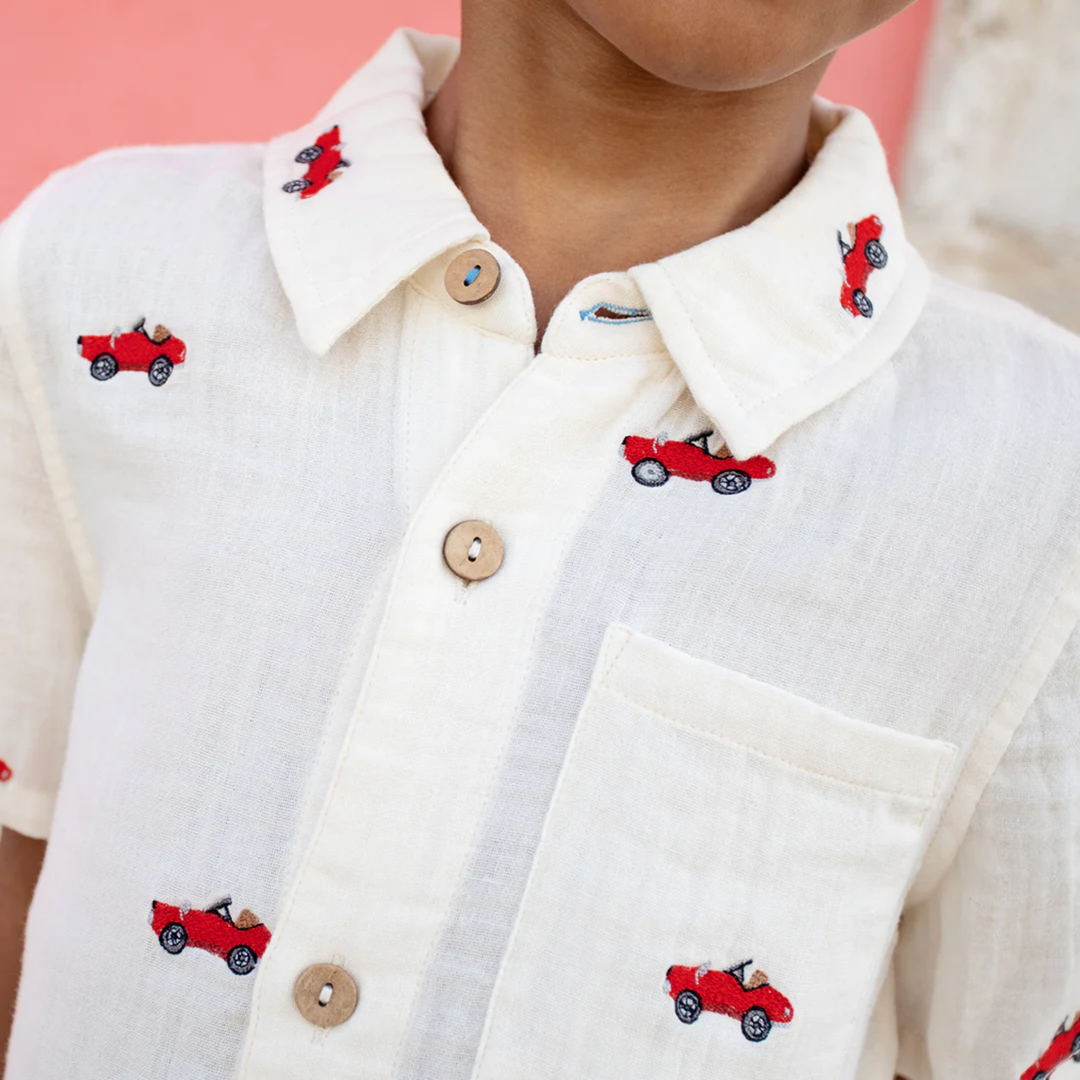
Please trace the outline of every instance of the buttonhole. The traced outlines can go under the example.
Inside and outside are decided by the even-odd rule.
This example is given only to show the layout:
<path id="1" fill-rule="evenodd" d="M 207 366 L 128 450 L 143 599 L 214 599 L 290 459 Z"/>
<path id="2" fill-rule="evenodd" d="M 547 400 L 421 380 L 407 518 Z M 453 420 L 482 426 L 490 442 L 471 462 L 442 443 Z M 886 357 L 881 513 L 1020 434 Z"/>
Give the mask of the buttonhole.
<path id="1" fill-rule="evenodd" d="M 321 989 L 318 996 L 318 1003 L 320 1007 L 324 1007 L 328 1005 L 333 995 L 334 988 L 332 983 L 326 983 Z"/>
<path id="2" fill-rule="evenodd" d="M 481 551 L 482 543 L 481 538 L 477 537 L 473 539 L 468 550 L 468 560 L 471 562 L 475 562 L 478 558 Z"/>
<path id="3" fill-rule="evenodd" d="M 467 287 L 472 285 L 480 274 L 481 272 L 481 267 L 478 264 L 469 271 L 464 280 L 464 285 Z"/>

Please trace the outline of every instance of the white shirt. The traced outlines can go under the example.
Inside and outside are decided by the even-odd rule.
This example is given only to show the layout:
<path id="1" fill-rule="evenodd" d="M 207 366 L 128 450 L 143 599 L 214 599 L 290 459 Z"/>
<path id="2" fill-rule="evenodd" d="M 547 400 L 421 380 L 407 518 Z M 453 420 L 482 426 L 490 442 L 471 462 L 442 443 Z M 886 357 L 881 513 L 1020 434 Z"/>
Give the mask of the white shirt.
<path id="1" fill-rule="evenodd" d="M 50 845 L 31 915 L 8 1077 L 163 1080 L 647 1080 L 664 1076 L 882 1080 L 1015 1077 L 1050 1049 L 1056 1027 L 1080 1008 L 1080 348 L 1075 338 L 1012 303 L 933 278 L 907 241 L 881 147 L 864 115 L 818 102 L 822 147 L 798 188 L 755 223 L 653 264 L 581 280 L 558 306 L 537 353 L 530 286 L 515 259 L 488 238 L 426 137 L 421 112 L 455 59 L 455 42 L 401 32 L 305 127 L 260 146 L 144 148 L 104 153 L 47 181 L 4 226 L 0 240 L 0 542 L 5 569 L 0 624 L 0 819 Z M 475 249 L 498 261 L 499 287 L 480 303 L 457 303 L 447 266 Z M 482 567 L 501 539 L 505 558 L 495 574 L 469 583 L 443 560 L 447 531 L 469 520 L 465 543 Z"/>

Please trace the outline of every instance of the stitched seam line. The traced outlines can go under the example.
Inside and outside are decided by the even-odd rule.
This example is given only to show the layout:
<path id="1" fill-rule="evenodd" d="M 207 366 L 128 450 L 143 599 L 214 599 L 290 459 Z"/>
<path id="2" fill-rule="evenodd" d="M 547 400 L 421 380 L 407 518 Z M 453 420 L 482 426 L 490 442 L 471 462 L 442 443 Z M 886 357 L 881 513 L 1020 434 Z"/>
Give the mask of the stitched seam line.
<path id="1" fill-rule="evenodd" d="M 497 1010 L 504 977 L 517 953 L 523 913 L 529 909 L 538 868 L 552 845 L 551 812 L 558 802 L 567 778 L 572 772 L 572 766 L 577 759 L 581 741 L 580 734 L 600 692 L 606 690 L 634 705 L 679 727 L 704 734 L 759 754 L 752 748 L 665 716 L 614 690 L 606 680 L 632 639 L 632 634 L 627 634 L 626 639 L 602 673 L 595 674 L 581 709 L 549 806 L 542 834 L 534 856 L 511 936 L 490 997 L 487 1017 L 471 1080 L 478 1080 L 483 1071 L 490 1043 L 490 1029 Z M 808 770 L 767 754 L 760 755 L 814 776 L 820 777 L 841 785 L 888 795 L 898 794 L 847 782 Z M 898 795 L 906 801 L 926 803 L 916 820 L 916 828 L 921 829 L 936 797 L 937 792 L 930 800 L 919 800 L 912 796 Z"/>
<path id="2" fill-rule="evenodd" d="M 563 565 L 561 554 L 593 505 L 592 498 L 582 498 L 580 507 L 568 523 L 558 541 L 560 556 L 552 560 L 551 568 L 535 596 L 550 596 Z M 471 854 L 475 849 L 475 838 L 485 823 L 495 787 L 500 778 L 513 735 L 512 728 L 507 730 L 501 753 L 488 779 L 479 812 L 469 839 L 468 849 Z M 537 602 L 525 664 L 513 699 L 520 705 L 521 692 L 532 668 L 527 659 L 537 656 L 537 647 L 547 606 Z M 434 960 L 434 955 L 442 939 L 441 930 L 447 924 L 444 917 L 439 933 L 432 936 L 430 946 L 420 971 L 409 1007 L 410 1020 Z M 670 394 L 669 385 L 680 378 L 677 371 L 673 369 L 650 396 L 646 406 L 625 411 L 631 415 L 654 411 L 656 401 L 665 399 Z M 463 890 L 468 870 L 468 855 L 460 867 L 450 898 L 447 913 L 455 909 L 455 902 Z M 405 1024 L 399 1037 L 394 1057 L 392 1076 L 398 1076 L 410 1024 Z M 599 471 L 589 492 L 592 496 L 620 465 L 614 461 L 606 470 Z M 484 1039 L 483 1033 L 477 1051 L 477 1063 L 481 1058 Z M 499 979 L 497 974 L 489 1002 L 493 1002 Z"/>
<path id="3" fill-rule="evenodd" d="M 595 679 L 590 686 L 575 725 L 546 813 L 541 835 L 531 863 L 522 896 L 518 906 L 510 936 L 489 1000 L 487 1015 L 471 1078 L 477 1080 L 483 1071 L 489 1049 L 491 1028 L 495 1019 L 506 974 L 518 950 L 523 915 L 529 909 L 538 869 L 551 845 L 552 810 L 558 803 L 572 766 L 577 758 L 580 745 L 581 720 L 589 713 L 602 684 L 599 679 Z"/>
<path id="4" fill-rule="evenodd" d="M 976 750 L 988 736 L 1004 704 L 1010 697 L 1015 686 L 1023 680 L 1029 659 L 1039 645 L 1061 599 L 1071 588 L 1076 589 L 1074 579 L 1080 566 L 1079 561 L 1072 565 L 1062 585 L 1052 598 L 1042 619 L 1032 636 L 1029 646 L 1018 661 L 1012 675 L 985 723 L 971 740 L 951 791 L 926 849 L 925 861 L 935 845 L 961 789 L 961 781 Z M 1002 756 L 1022 723 L 1057 662 L 1056 656 L 1054 662 L 1048 665 L 1029 705 L 1023 711 L 1011 731 L 1002 751 Z M 956 849 L 950 862 L 940 868 L 934 887 L 938 886 L 948 871 L 970 828 L 970 817 L 964 830 L 957 838 Z M 972 804 L 973 813 L 1000 764 L 1000 757 L 980 787 Z M 1075 618 L 1071 625 L 1074 630 L 1078 624 Z"/>
<path id="5" fill-rule="evenodd" d="M 741 748 L 763 758 L 782 764 L 800 772 L 844 786 L 898 798 L 921 804 L 933 804 L 937 789 L 928 796 L 914 795 L 908 792 L 885 788 L 843 779 L 819 770 L 812 769 L 786 758 L 760 749 L 748 743 L 703 727 L 681 720 L 641 702 L 608 682 L 601 685 L 609 693 L 642 710 L 679 728 L 706 736 L 716 741 Z M 938 764 L 935 768 L 935 776 L 940 769 Z"/>
<path id="6" fill-rule="evenodd" d="M 834 369 L 845 362 L 866 340 L 878 326 L 874 326 L 848 349 L 830 361 L 827 367 L 812 372 L 797 382 L 786 386 L 748 407 L 730 385 L 715 364 L 709 363 L 708 370 L 735 402 L 742 412 L 745 419 L 751 419 L 778 400 L 820 377 L 823 371 Z M 705 342 L 705 337 L 690 313 L 677 289 L 665 273 L 665 279 L 671 287 L 671 293 L 679 303 L 679 307 L 701 342 Z M 905 261 L 902 276 L 888 302 L 887 309 L 882 309 L 881 314 L 891 309 L 900 291 L 908 280 L 911 268 L 909 246 L 905 244 Z M 886 360 L 894 357 L 908 334 L 904 334 Z"/>
<path id="7" fill-rule="evenodd" d="M 460 459 L 488 427 L 495 412 L 501 408 L 504 398 L 515 389 L 519 381 L 531 375 L 539 358 L 535 357 L 496 399 L 459 446 L 432 484 L 411 520 L 402 542 L 367 671 L 343 740 L 342 748 L 321 810 L 291 892 L 279 920 L 279 931 L 284 929 L 290 920 L 298 896 L 319 844 L 359 727 L 358 720 L 368 701 L 372 682 L 385 648 L 387 624 L 393 611 L 407 556 L 410 552 L 414 534 L 429 504 L 442 489 L 445 477 L 451 473 Z M 264 981 L 257 981 L 253 996 L 247 1043 L 241 1065 L 241 1076 L 248 1075 L 259 1023 Z M 271 958 L 275 943 L 281 940 L 280 934 L 272 938 L 263 959 Z M 266 971 L 269 965 L 264 963 L 261 970 Z"/>

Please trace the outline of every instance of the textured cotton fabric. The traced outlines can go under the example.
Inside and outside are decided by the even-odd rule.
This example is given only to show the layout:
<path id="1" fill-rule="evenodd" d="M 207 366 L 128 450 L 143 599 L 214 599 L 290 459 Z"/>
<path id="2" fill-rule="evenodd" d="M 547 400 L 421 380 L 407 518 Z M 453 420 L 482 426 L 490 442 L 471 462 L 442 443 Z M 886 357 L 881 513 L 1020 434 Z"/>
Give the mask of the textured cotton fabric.
<path id="1" fill-rule="evenodd" d="M 32 910 L 7 1075 L 12 1080 L 190 1080 L 651 1080 L 659 1076 L 885 1080 L 1019 1077 L 1080 1009 L 1080 342 L 1016 304 L 933 278 L 907 242 L 882 150 L 866 117 L 819 101 L 813 118 L 823 145 L 797 189 L 756 223 L 656 263 L 583 280 L 561 301 L 540 344 L 526 275 L 477 221 L 426 137 L 421 112 L 454 62 L 455 42 L 399 32 L 309 126 L 261 145 L 110 151 L 51 178 L 0 230 L 0 760 L 0 821 L 50 843 Z M 191 940 L 177 953 L 148 920 L 155 900 L 185 919 L 228 895 L 272 933 L 250 974 Z M 313 1027 L 292 1001 L 297 976 L 320 963 L 343 966 L 359 986 L 357 1010 L 339 1027 Z M 470 518 L 490 522 L 506 545 L 495 576 L 467 585 L 442 560 L 446 531 Z M 446 294 L 445 268 L 476 246 L 498 259 L 502 281 L 490 299 L 465 307 Z M 304 150 L 337 125 L 346 162 L 306 199 Z M 861 283 L 871 314 L 841 302 L 867 238 L 847 229 L 867 221 L 887 254 Z M 686 453 L 725 481 L 634 471 L 631 438 L 661 462 Z M 784 1001 L 761 1038 L 750 1000 Z M 680 977 L 701 1000 L 700 1015 L 677 1011 Z M 113 351 L 147 359 L 112 372 Z M 727 987 L 728 1016 L 706 987 Z"/>

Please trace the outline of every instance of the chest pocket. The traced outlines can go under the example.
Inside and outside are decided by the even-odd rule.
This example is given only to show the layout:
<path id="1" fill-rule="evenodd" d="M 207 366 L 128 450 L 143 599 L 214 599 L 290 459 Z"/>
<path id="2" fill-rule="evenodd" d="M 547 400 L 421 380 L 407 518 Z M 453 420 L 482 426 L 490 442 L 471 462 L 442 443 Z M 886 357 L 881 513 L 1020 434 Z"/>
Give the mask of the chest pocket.
<path id="1" fill-rule="evenodd" d="M 769 685 L 692 657 L 621 626 L 610 627 L 560 776 L 491 1004 L 473 1080 L 621 1080 L 716 1077 L 842 1080 L 855 1074 L 864 1031 L 887 959 L 906 889 L 927 843 L 957 748 L 852 719 Z"/>

